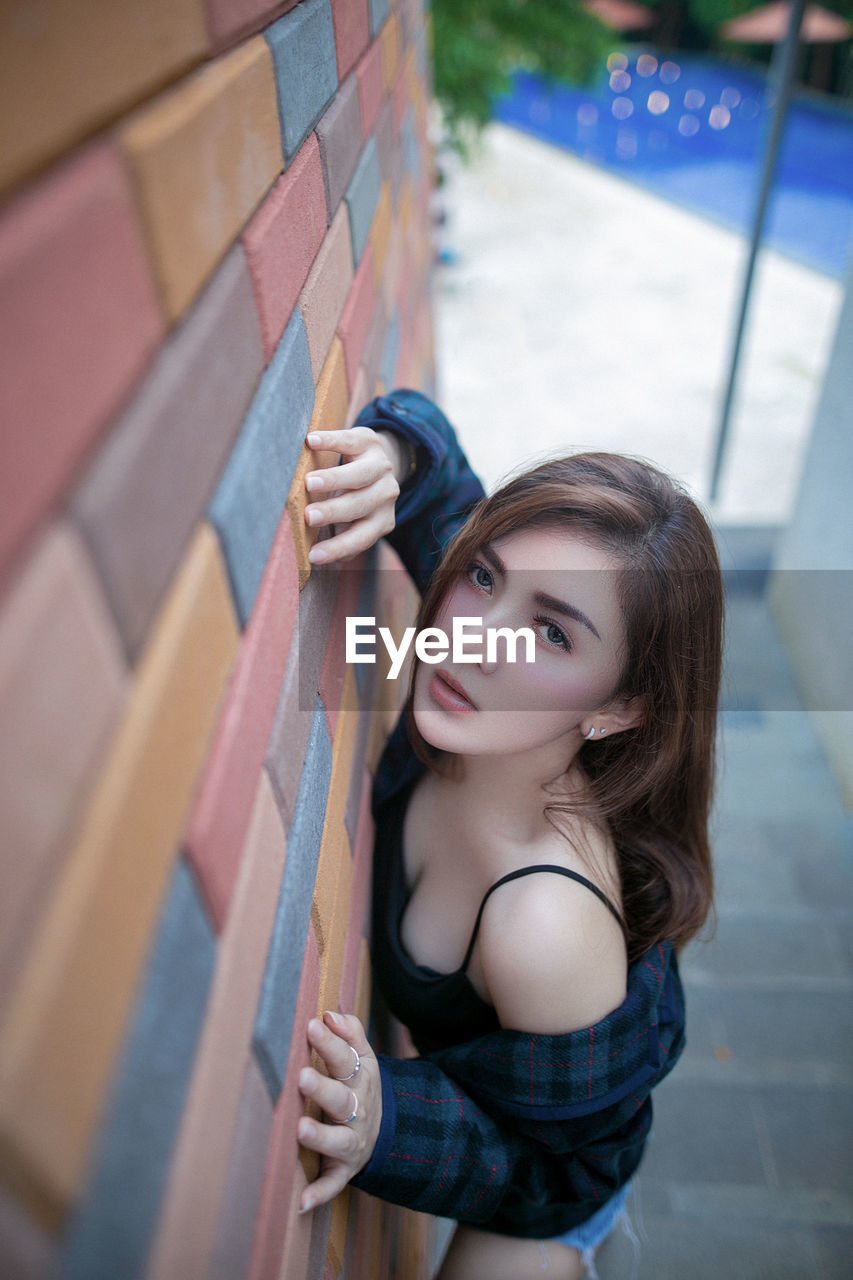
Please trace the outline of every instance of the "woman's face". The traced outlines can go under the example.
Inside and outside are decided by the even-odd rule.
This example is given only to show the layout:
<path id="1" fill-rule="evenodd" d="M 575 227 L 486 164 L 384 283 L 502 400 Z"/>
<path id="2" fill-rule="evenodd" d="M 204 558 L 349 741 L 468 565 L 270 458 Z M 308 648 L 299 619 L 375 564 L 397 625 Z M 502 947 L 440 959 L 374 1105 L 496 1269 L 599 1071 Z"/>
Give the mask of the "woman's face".
<path id="1" fill-rule="evenodd" d="M 418 729 L 425 740 L 438 749 L 464 755 L 513 753 L 564 740 L 568 749 L 578 749 L 581 721 L 589 720 L 615 696 L 623 664 L 625 635 L 618 593 L 619 561 L 611 554 L 560 530 L 529 528 L 506 535 L 479 549 L 445 598 L 434 624 L 452 638 L 454 617 L 482 618 L 481 625 L 469 627 L 468 653 L 482 653 L 482 661 L 461 661 L 451 652 L 436 665 L 418 662 L 412 707 Z M 529 628 L 536 634 L 532 661 L 527 661 L 524 640 L 518 642 L 515 662 L 510 662 L 504 640 L 497 641 L 497 656 L 487 661 L 485 638 L 487 628 Z M 469 639 L 483 631 L 482 645 Z"/>

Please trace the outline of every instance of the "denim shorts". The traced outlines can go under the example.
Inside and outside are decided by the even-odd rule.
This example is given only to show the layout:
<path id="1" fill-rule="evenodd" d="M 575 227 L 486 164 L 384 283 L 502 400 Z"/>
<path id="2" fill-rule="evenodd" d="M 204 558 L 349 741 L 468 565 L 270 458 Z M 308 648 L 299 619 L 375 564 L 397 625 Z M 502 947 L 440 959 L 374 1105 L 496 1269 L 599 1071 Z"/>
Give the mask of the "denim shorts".
<path id="1" fill-rule="evenodd" d="M 595 1251 L 604 1241 L 618 1223 L 622 1222 L 635 1247 L 635 1256 L 639 1243 L 631 1225 L 626 1203 L 631 1187 L 630 1183 L 621 1188 L 589 1219 L 560 1236 L 555 1237 L 555 1241 L 574 1248 L 580 1253 L 591 1277 L 595 1275 L 593 1258 Z"/>

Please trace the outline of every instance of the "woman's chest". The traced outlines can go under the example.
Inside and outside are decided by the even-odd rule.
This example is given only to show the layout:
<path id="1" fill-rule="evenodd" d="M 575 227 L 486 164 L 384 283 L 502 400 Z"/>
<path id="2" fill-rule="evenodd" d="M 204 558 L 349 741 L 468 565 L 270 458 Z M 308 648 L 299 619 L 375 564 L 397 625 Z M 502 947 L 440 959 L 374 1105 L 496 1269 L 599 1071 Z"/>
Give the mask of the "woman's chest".
<path id="1" fill-rule="evenodd" d="M 407 898 L 400 926 L 400 940 L 408 955 L 418 964 L 442 973 L 454 973 L 462 967 L 481 901 L 489 883 L 482 849 L 472 838 L 471 815 L 463 813 L 434 783 L 429 774 L 416 782 L 406 810 L 402 833 L 402 859 Z M 487 989 L 474 954 L 467 968 L 467 975 L 482 998 L 487 999 Z"/>

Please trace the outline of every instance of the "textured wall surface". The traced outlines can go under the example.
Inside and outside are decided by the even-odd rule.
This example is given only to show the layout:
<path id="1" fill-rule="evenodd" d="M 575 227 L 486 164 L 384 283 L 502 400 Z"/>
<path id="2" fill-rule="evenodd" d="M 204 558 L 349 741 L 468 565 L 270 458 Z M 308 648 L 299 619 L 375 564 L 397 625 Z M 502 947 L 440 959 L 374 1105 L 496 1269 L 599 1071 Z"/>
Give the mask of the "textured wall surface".
<path id="1" fill-rule="evenodd" d="M 344 617 L 369 612 L 395 628 L 410 619 L 415 595 L 386 546 L 344 569 L 311 570 L 305 511 L 306 430 L 344 427 L 370 396 L 399 384 L 430 389 L 433 377 L 429 276 L 428 16 L 421 0 L 14 0 L 3 8 L 0 92 L 0 923 L 0 1274 L 12 1280 L 316 1280 L 427 1276 L 432 1223 L 351 1191 L 312 1216 L 295 1213 L 313 1162 L 295 1143 L 307 1018 L 325 1008 L 352 1010 L 371 1022 L 371 973 L 365 934 L 371 856 L 370 781 L 403 689 L 343 660 Z"/>

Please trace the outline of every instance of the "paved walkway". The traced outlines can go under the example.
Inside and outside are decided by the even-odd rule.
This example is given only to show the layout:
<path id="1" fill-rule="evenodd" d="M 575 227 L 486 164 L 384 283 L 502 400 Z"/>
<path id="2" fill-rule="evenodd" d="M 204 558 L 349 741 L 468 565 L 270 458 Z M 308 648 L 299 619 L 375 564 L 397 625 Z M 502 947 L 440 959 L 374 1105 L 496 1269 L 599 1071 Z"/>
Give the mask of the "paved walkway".
<path id="1" fill-rule="evenodd" d="M 786 659 L 759 591 L 742 589 L 730 591 L 726 696 L 714 837 L 718 883 L 718 923 L 714 940 L 690 947 L 683 964 L 688 996 L 688 1048 L 676 1072 L 656 1091 L 656 1129 L 638 1182 L 644 1239 L 637 1280 L 852 1280 L 853 1267 L 853 818 L 845 815 L 807 713 L 799 709 Z M 611 448 L 647 456 L 685 478 L 702 496 L 718 386 L 743 249 L 737 238 L 508 129 L 492 128 L 479 164 L 452 179 L 445 243 L 461 256 L 438 283 L 438 356 L 443 402 L 488 485 L 537 449 Z M 727 487 L 715 516 L 727 556 L 735 564 L 754 563 L 755 550 L 787 516 L 840 297 L 835 283 L 770 255 L 764 263 Z M 625 1280 L 633 1274 L 631 1243 L 616 1237 L 600 1253 L 600 1280 Z M 742 539 L 732 521 L 752 526 Z"/>
<path id="2" fill-rule="evenodd" d="M 639 1182 L 641 1215 L 646 1234 L 637 1280 L 849 1280 L 853 1273 L 853 820 L 845 815 L 807 714 L 797 706 L 787 662 L 759 595 L 730 596 L 727 692 L 728 709 L 723 712 L 720 780 L 714 827 L 719 919 L 713 941 L 689 947 L 683 966 L 688 1003 L 688 1048 L 676 1071 L 656 1092 L 655 1130 Z M 601 1252 L 600 1280 L 624 1280 L 632 1274 L 628 1241 L 616 1238 Z"/>

